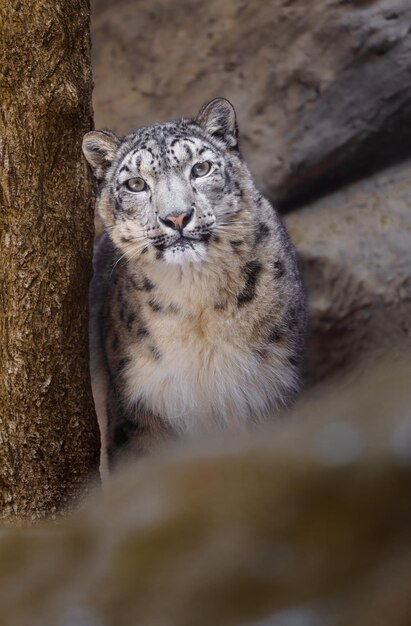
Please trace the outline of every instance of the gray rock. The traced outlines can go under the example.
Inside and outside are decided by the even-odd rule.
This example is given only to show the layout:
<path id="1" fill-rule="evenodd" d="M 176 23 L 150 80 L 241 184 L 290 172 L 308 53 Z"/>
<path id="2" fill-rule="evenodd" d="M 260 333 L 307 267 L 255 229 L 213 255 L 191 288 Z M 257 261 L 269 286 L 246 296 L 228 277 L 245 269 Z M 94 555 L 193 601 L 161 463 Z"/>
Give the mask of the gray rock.
<path id="1" fill-rule="evenodd" d="M 313 382 L 355 364 L 367 354 L 381 354 L 388 350 L 402 350 L 411 346 L 411 161 L 394 166 L 368 179 L 354 184 L 288 215 L 286 224 L 299 253 L 309 297 L 311 330 L 308 351 L 308 379 Z"/>
<path id="2" fill-rule="evenodd" d="M 211 0 L 204 2 L 153 0 L 136 2 L 132 0 L 93 0 L 93 26 L 94 102 L 96 127 L 107 127 L 121 133 L 153 121 L 193 115 L 204 101 L 218 95 L 227 96 L 237 108 L 244 152 L 263 191 L 285 208 L 307 201 L 307 195 L 321 194 L 347 179 L 370 172 L 411 152 L 411 6 L 409 0 L 340 1 L 272 0 L 268 2 L 246 2 L 242 0 Z"/>

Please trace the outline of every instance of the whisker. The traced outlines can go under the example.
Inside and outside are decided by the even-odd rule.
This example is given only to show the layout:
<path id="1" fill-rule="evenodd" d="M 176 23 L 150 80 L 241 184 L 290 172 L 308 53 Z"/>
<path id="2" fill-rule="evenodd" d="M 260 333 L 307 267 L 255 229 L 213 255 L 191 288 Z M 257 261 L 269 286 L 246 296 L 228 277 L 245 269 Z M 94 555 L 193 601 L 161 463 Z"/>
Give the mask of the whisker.
<path id="1" fill-rule="evenodd" d="M 131 249 L 132 255 L 130 256 L 130 260 L 136 257 L 136 255 L 140 255 L 142 251 L 146 248 L 148 248 L 150 244 L 145 240 L 138 246 L 133 246 L 132 251 Z"/>
<path id="2" fill-rule="evenodd" d="M 229 226 L 234 225 L 241 225 L 245 226 L 244 222 L 238 221 L 222 222 L 218 222 L 218 221 L 214 224 L 219 225 Z"/>
<path id="3" fill-rule="evenodd" d="M 240 233 L 244 232 L 244 229 L 242 228 L 232 228 L 224 226 L 218 226 L 214 228 L 214 231 L 228 233 L 237 234 L 235 233 Z"/>
<path id="4" fill-rule="evenodd" d="M 111 271 L 110 276 L 111 277 L 115 269 L 118 264 L 124 257 L 128 257 L 128 261 L 132 261 L 139 257 L 144 248 L 146 248 L 150 245 L 145 239 L 141 238 L 141 241 L 138 246 L 132 245 L 127 246 L 132 249 L 127 249 L 117 260 L 114 265 Z"/>
<path id="5" fill-rule="evenodd" d="M 115 263 L 112 269 L 110 275 L 110 279 L 116 267 L 121 260 L 127 255 L 127 251 L 124 253 L 123 253 Z"/>
<path id="6" fill-rule="evenodd" d="M 230 225 L 222 224 L 218 224 L 213 228 L 222 228 L 228 230 L 238 230 L 240 227 L 240 225 Z"/>

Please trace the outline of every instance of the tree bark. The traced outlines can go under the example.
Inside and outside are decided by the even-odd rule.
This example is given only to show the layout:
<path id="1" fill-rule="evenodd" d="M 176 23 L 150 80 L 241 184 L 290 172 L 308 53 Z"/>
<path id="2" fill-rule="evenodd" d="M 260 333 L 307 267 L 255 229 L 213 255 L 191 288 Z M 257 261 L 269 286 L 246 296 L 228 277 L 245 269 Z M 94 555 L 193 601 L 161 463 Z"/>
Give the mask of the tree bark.
<path id="1" fill-rule="evenodd" d="M 90 9 L 88 0 L 0 0 L 0 82 L 1 104 L 0 131 L 0 436 L 0 518 L 26 520 L 43 518 L 68 509 L 85 491 L 90 478 L 98 476 L 99 436 L 92 398 L 88 367 L 87 294 L 90 277 L 93 230 L 93 201 L 91 185 L 81 154 L 81 137 L 92 126 L 90 50 L 89 27 Z"/>

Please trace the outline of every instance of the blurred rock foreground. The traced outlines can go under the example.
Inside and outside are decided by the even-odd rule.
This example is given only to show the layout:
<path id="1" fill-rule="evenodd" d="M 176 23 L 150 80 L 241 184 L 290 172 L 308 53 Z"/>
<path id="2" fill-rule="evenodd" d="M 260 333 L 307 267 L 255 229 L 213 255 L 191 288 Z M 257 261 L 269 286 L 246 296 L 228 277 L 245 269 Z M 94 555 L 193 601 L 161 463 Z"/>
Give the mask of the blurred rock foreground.
<path id="1" fill-rule="evenodd" d="M 354 366 L 371 350 L 381 353 L 387 348 L 411 346 L 411 247 L 409 243 L 411 220 L 411 9 L 410 0 L 276 0 L 252 2 L 241 0 L 180 1 L 158 0 L 93 0 L 93 69 L 95 81 L 94 102 L 96 128 L 107 127 L 121 134 L 155 121 L 195 115 L 202 103 L 220 94 L 229 98 L 237 108 L 242 148 L 259 185 L 280 209 L 299 208 L 287 216 L 287 225 L 299 251 L 312 313 L 306 381 L 312 383 Z"/>
<path id="2" fill-rule="evenodd" d="M 203 443 L 201 448 L 176 449 L 126 468 L 109 482 L 104 493 L 68 520 L 24 530 L 3 529 L 0 538 L 0 622 L 1 626 L 242 626 L 408 626 L 411 622 L 411 388 L 409 384 L 409 361 L 402 360 L 371 369 L 353 385 L 343 382 L 308 399 L 288 419 L 242 439 Z"/>

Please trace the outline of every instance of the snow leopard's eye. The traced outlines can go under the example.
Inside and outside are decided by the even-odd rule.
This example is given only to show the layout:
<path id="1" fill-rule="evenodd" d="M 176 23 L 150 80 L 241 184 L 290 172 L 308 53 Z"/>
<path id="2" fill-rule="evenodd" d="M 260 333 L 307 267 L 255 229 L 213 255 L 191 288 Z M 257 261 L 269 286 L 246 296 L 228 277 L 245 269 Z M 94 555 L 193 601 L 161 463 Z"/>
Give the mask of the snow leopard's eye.
<path id="1" fill-rule="evenodd" d="M 125 182 L 127 189 L 133 192 L 140 192 L 145 190 L 147 186 L 145 180 L 140 177 L 137 177 L 129 179 Z"/>
<path id="2" fill-rule="evenodd" d="M 211 167 L 211 163 L 207 161 L 203 161 L 205 162 L 198 162 L 192 167 L 191 174 L 194 178 L 197 178 L 205 176 L 209 172 Z"/>

